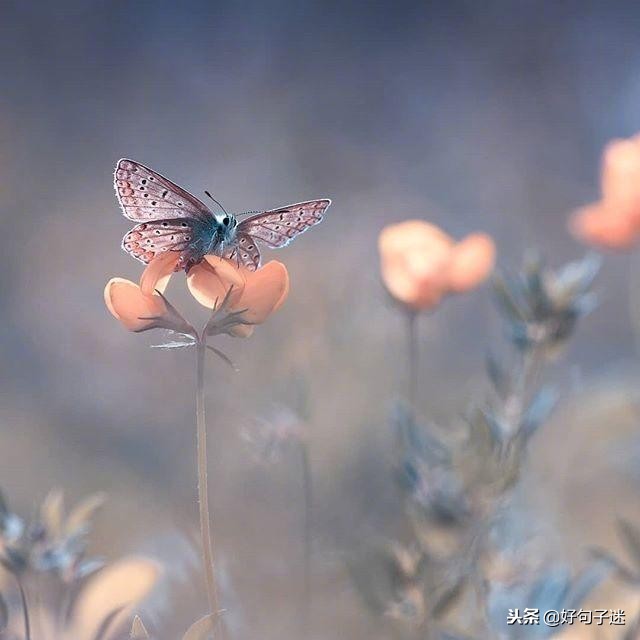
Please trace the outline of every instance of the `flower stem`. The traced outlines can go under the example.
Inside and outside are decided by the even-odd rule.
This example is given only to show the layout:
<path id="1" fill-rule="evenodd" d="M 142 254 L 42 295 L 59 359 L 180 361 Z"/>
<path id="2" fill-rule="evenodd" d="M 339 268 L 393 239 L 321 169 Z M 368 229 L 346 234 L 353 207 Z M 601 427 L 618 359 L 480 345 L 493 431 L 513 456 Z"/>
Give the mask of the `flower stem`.
<path id="1" fill-rule="evenodd" d="M 409 365 L 408 372 L 407 400 L 411 411 L 415 414 L 415 405 L 417 393 L 419 362 L 417 327 L 417 313 L 408 309 L 407 314 L 408 361 Z"/>
<path id="2" fill-rule="evenodd" d="M 309 635 L 311 618 L 312 598 L 311 573 L 312 559 L 313 493 L 312 477 L 307 440 L 303 438 L 300 442 L 301 465 L 302 469 L 303 481 L 304 519 L 304 565 L 303 586 L 304 604 L 302 609 L 301 624 L 302 637 Z"/>
<path id="3" fill-rule="evenodd" d="M 197 381 L 196 404 L 197 439 L 198 497 L 202 553 L 210 615 L 217 617 L 219 613 L 218 599 L 213 560 L 213 545 L 210 522 L 211 517 L 209 504 L 207 474 L 207 439 L 205 413 L 204 384 L 204 370 L 206 349 L 205 336 L 197 341 L 196 347 L 197 359 Z"/>
<path id="4" fill-rule="evenodd" d="M 25 591 L 21 580 L 18 574 L 14 573 L 15 580 L 20 594 L 22 610 L 23 610 L 25 640 L 31 640 L 30 620 L 29 616 L 27 599 Z"/>

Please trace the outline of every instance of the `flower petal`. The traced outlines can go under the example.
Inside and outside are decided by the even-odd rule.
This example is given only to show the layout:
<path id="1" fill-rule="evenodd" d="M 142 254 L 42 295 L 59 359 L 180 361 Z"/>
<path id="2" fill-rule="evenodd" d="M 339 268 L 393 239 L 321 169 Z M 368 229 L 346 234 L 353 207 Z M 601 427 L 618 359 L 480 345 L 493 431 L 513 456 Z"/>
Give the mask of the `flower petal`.
<path id="1" fill-rule="evenodd" d="M 152 295 L 144 295 L 139 286 L 128 280 L 120 278 L 113 278 L 107 284 L 104 291 L 104 298 L 106 306 L 113 316 L 121 322 L 130 331 L 138 332 L 150 327 L 154 322 L 142 318 L 156 317 L 163 316 L 167 311 L 166 306 L 161 297 L 156 294 Z"/>
<path id="2" fill-rule="evenodd" d="M 390 295 L 397 301 L 414 310 L 424 310 L 432 308 L 441 302 L 445 289 L 445 279 L 436 276 L 433 280 L 412 278 L 404 265 L 395 265 L 382 269 L 383 281 Z"/>
<path id="3" fill-rule="evenodd" d="M 131 612 L 149 593 L 157 581 L 160 574 L 160 567 L 156 562 L 142 557 L 129 557 L 109 565 L 90 578 L 81 590 L 72 609 L 68 637 L 73 638 L 95 638 L 102 626 L 112 614 L 116 616 L 109 628 L 114 633 L 122 623 L 129 620 Z M 108 638 L 114 637 L 110 631 Z"/>
<path id="4" fill-rule="evenodd" d="M 435 225 L 422 220 L 408 220 L 397 224 L 389 225 L 380 232 L 378 243 L 382 258 L 404 253 L 408 249 L 417 249 L 428 250 L 443 247 L 449 247 L 453 245 L 453 239 L 441 229 Z"/>
<path id="5" fill-rule="evenodd" d="M 583 208 L 574 213 L 569 222 L 569 228 L 572 234 L 579 240 L 598 249 L 621 251 L 630 249 L 637 243 L 640 236 L 640 231 L 632 217 L 609 208 L 601 201 Z"/>
<path id="6" fill-rule="evenodd" d="M 476 233 L 468 236 L 455 246 L 452 252 L 448 275 L 449 289 L 453 292 L 460 293 L 472 290 L 483 282 L 490 274 L 495 264 L 496 250 L 494 241 L 489 235 L 482 233 Z"/>
<path id="7" fill-rule="evenodd" d="M 633 213 L 636 219 L 640 218 L 640 137 L 636 136 L 629 139 L 613 140 L 607 146 L 603 154 L 602 181 L 602 188 L 603 198 L 606 204 L 611 207 L 623 209 L 625 213 Z"/>
<path id="8" fill-rule="evenodd" d="M 179 259 L 179 252 L 171 251 L 160 255 L 152 260 L 147 266 L 143 272 L 140 281 L 140 287 L 143 293 L 149 295 L 153 295 L 156 289 L 163 293 L 166 287 Z"/>
<path id="9" fill-rule="evenodd" d="M 282 305 L 288 294 L 289 288 L 289 277 L 286 267 L 278 261 L 271 261 L 254 272 L 245 272 L 246 284 L 239 300 L 233 305 L 236 310 L 247 309 L 243 316 L 245 320 L 257 324 L 264 322 L 269 315 Z"/>
<path id="10" fill-rule="evenodd" d="M 204 260 L 190 269 L 187 279 L 188 288 L 196 300 L 205 307 L 211 308 L 222 301 L 231 287 L 233 288 L 229 303 L 233 305 L 240 298 L 245 287 L 245 275 L 233 262 L 216 256 L 206 256 Z"/>
<path id="11" fill-rule="evenodd" d="M 243 338 L 248 338 L 254 333 L 255 327 L 251 325 L 247 325 L 237 324 L 229 329 L 228 334 L 234 337 Z"/>
<path id="12" fill-rule="evenodd" d="M 410 220 L 399 224 L 391 225 L 382 230 L 379 237 L 379 247 L 381 262 L 381 277 L 391 296 L 408 307 L 415 310 L 431 308 L 438 304 L 445 292 L 447 284 L 447 273 L 452 249 L 454 244 L 452 238 L 436 226 L 421 220 Z"/>

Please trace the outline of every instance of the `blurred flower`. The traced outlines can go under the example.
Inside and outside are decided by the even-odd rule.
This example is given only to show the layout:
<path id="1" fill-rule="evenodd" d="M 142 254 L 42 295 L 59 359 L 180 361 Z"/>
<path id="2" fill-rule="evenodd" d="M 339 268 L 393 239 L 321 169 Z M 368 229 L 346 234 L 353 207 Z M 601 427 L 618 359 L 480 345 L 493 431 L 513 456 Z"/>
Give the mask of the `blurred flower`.
<path id="1" fill-rule="evenodd" d="M 234 315 L 235 322 L 226 324 L 222 332 L 238 337 L 249 337 L 253 332 L 253 325 L 260 324 L 283 304 L 288 294 L 289 280 L 287 271 L 282 263 L 271 261 L 254 272 L 239 267 L 232 261 L 207 255 L 202 262 L 190 269 L 187 281 L 189 289 L 196 300 L 205 307 L 219 311 L 224 307 L 224 311 Z M 164 297 L 163 293 L 174 270 L 178 257 L 169 252 L 157 258 L 148 265 L 142 275 L 139 285 L 120 278 L 113 278 L 107 283 L 104 294 L 107 309 L 129 330 L 139 332 L 157 328 L 167 329 L 179 334 L 197 337 L 195 330 Z"/>
<path id="2" fill-rule="evenodd" d="M 128 557 L 108 565 L 80 584 L 70 606 L 64 607 L 70 603 L 63 598 L 61 606 L 56 595 L 38 592 L 29 602 L 28 613 L 31 620 L 33 637 L 43 640 L 120 640 L 133 612 L 149 594 L 157 582 L 161 572 L 158 564 L 150 559 L 139 557 Z M 13 639 L 24 638 L 23 613 L 19 607 L 9 611 L 9 625 L 3 638 Z"/>
<path id="3" fill-rule="evenodd" d="M 427 557 L 419 550 L 406 547 L 394 541 L 372 545 L 359 550 L 348 559 L 348 565 L 354 584 L 363 600 L 374 614 L 417 628 L 425 619 L 427 604 L 425 600 L 424 577 Z"/>
<path id="4" fill-rule="evenodd" d="M 548 269 L 538 255 L 529 255 L 522 272 L 513 277 L 501 275 L 495 279 L 494 285 L 498 303 L 506 321 L 512 342 L 521 349 L 527 349 L 534 346 L 552 348 L 564 342 L 572 333 L 578 320 L 592 311 L 596 303 L 596 299 L 591 289 L 600 267 L 600 261 L 596 256 L 590 255 L 579 261 L 570 263 L 557 270 Z"/>
<path id="5" fill-rule="evenodd" d="M 534 575 L 518 574 L 506 582 L 489 582 L 486 606 L 490 625 L 500 638 L 515 640 L 525 637 L 549 637 L 564 631 L 565 625 L 551 626 L 543 624 L 535 625 L 531 633 L 527 632 L 528 625 L 516 624 L 509 624 L 507 613 L 511 611 L 513 616 L 521 615 L 526 609 L 539 611 L 540 615 L 549 611 L 578 610 L 585 599 L 596 586 L 609 574 L 610 570 L 605 564 L 596 562 L 587 567 L 577 577 L 572 577 L 565 566 L 550 567 Z"/>
<path id="6" fill-rule="evenodd" d="M 289 445 L 300 443 L 304 438 L 304 430 L 305 426 L 301 418 L 290 408 L 283 406 L 275 406 L 269 414 L 256 420 L 252 428 L 243 430 L 242 437 L 252 448 L 258 460 L 269 463 L 278 461 Z"/>
<path id="7" fill-rule="evenodd" d="M 575 236 L 582 241 L 597 248 L 620 250 L 625 250 L 635 246 L 640 238 L 640 134 L 628 139 L 614 140 L 608 144 L 603 154 L 601 182 L 602 196 L 600 201 L 583 208 L 574 213 L 569 222 L 570 229 Z"/>
<path id="8" fill-rule="evenodd" d="M 382 279 L 391 296 L 411 310 L 429 309 L 437 306 L 446 294 L 466 292 L 476 287 L 486 279 L 492 270 L 495 262 L 495 244 L 488 235 L 479 233 L 470 235 L 458 243 L 436 226 L 421 220 L 411 220 L 388 226 L 379 235 L 379 246 Z"/>
<path id="9" fill-rule="evenodd" d="M 54 574 L 66 583 L 72 583 L 103 567 L 103 562 L 98 559 L 86 558 L 86 553 L 92 517 L 104 501 L 104 494 L 97 494 L 90 496 L 75 507 L 65 519 L 64 513 L 63 494 L 58 490 L 52 490 L 43 503 L 35 521 L 25 524 L 19 517 L 9 513 L 4 500 L 0 501 L 4 506 L 4 512 L 1 516 L 3 523 L 12 523 L 7 528 L 6 524 L 0 532 L 0 563 L 14 574 L 20 574 L 26 571 Z"/>
<path id="10" fill-rule="evenodd" d="M 423 550 L 433 557 L 443 558 L 458 554 L 469 522 L 470 506 L 467 496 L 453 466 L 453 456 L 448 446 L 432 434 L 430 429 L 417 423 L 412 412 L 398 405 L 393 413 L 392 420 L 398 439 L 400 457 L 397 476 L 406 499 L 407 514 L 415 535 Z"/>

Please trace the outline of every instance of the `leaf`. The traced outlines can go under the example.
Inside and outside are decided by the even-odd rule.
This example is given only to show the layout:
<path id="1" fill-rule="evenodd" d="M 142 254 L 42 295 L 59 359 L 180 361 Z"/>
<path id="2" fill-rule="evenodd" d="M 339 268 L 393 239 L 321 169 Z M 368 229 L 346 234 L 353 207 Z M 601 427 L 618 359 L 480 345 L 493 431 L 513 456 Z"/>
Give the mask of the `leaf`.
<path id="1" fill-rule="evenodd" d="M 0 595 L 0 633 L 4 631 L 7 627 L 9 619 L 9 613 L 7 603 L 1 593 Z"/>
<path id="2" fill-rule="evenodd" d="M 389 552 L 389 546 L 378 541 L 377 542 L 356 550 L 346 557 L 346 566 L 352 581 L 364 605 L 375 615 L 383 616 L 389 603 L 394 597 L 395 580 L 397 575 L 397 567 L 395 558 Z"/>
<path id="3" fill-rule="evenodd" d="M 216 621 L 214 615 L 208 614 L 193 624 L 187 631 L 183 637 L 183 640 L 204 640 L 211 635 L 215 627 Z"/>
<path id="4" fill-rule="evenodd" d="M 430 465 L 447 464 L 451 461 L 451 454 L 445 445 L 429 433 L 425 427 L 416 423 L 411 413 L 404 406 L 399 404 L 394 409 L 391 416 L 391 420 L 396 429 L 400 445 L 408 457 L 415 457 Z"/>
<path id="5" fill-rule="evenodd" d="M 503 424 L 490 410 L 481 410 L 480 413 L 489 430 L 495 444 L 499 444 L 503 442 L 509 430 L 508 426 Z"/>
<path id="6" fill-rule="evenodd" d="M 206 348 L 211 351 L 219 357 L 229 366 L 237 373 L 239 370 L 228 356 L 223 352 L 215 347 L 206 344 Z"/>
<path id="7" fill-rule="evenodd" d="M 586 293 L 573 303 L 573 308 L 576 314 L 580 317 L 586 316 L 596 309 L 599 303 L 598 296 L 594 293 Z"/>
<path id="8" fill-rule="evenodd" d="M 493 279 L 493 286 L 496 300 L 499 308 L 508 321 L 513 323 L 522 322 L 527 322 L 527 314 L 522 308 L 513 292 L 513 284 L 508 283 L 506 277 L 502 275 L 496 275 Z"/>
<path id="9" fill-rule="evenodd" d="M 65 525 L 65 534 L 70 535 L 78 529 L 87 530 L 90 519 L 94 516 L 95 512 L 103 505 L 106 500 L 106 493 L 99 492 L 89 496 L 74 507 L 67 519 Z"/>
<path id="10" fill-rule="evenodd" d="M 601 268 L 602 260 L 597 254 L 588 254 L 582 260 L 569 263 L 559 270 L 557 277 L 557 283 L 560 290 L 564 292 L 569 296 L 574 297 L 589 290 L 593 284 Z"/>
<path id="11" fill-rule="evenodd" d="M 0 489 L 0 516 L 2 516 L 8 513 L 9 511 L 7 502 L 3 492 Z"/>
<path id="12" fill-rule="evenodd" d="M 526 275 L 526 281 L 528 289 L 528 296 L 534 316 L 539 319 L 543 319 L 553 312 L 553 303 L 547 294 L 543 280 L 541 263 L 539 261 L 532 265 Z"/>
<path id="13" fill-rule="evenodd" d="M 192 342 L 171 341 L 166 343 L 150 345 L 151 348 L 162 349 L 176 349 L 189 348 L 195 346 L 196 343 L 192 341 Z"/>
<path id="14" fill-rule="evenodd" d="M 503 396 L 508 393 L 510 380 L 507 373 L 495 355 L 491 353 L 487 353 L 485 360 L 485 367 L 489 378 L 494 388 L 499 395 Z"/>
<path id="15" fill-rule="evenodd" d="M 62 532 L 63 513 L 64 503 L 64 495 L 61 489 L 52 489 L 48 494 L 42 504 L 40 511 L 42 522 L 50 533 L 54 536 L 59 536 Z"/>
<path id="16" fill-rule="evenodd" d="M 640 567 L 640 529 L 628 521 L 623 519 L 618 519 L 618 527 L 623 541 L 631 553 L 634 563 L 638 567 Z"/>
<path id="17" fill-rule="evenodd" d="M 621 579 L 635 586 L 638 586 L 638 576 L 631 570 L 620 562 L 613 554 L 606 550 L 597 547 L 589 549 L 589 555 L 595 560 L 599 562 L 606 563 L 610 566 L 612 570 L 616 571 Z"/>
<path id="18" fill-rule="evenodd" d="M 519 431 L 525 439 L 528 439 L 550 416 L 558 401 L 559 397 L 558 393 L 549 387 L 545 387 L 537 393 L 528 407 L 522 421 Z"/>
<path id="19" fill-rule="evenodd" d="M 547 611 L 551 609 L 558 610 L 562 608 L 570 587 L 570 576 L 568 570 L 562 566 L 558 568 L 552 568 L 535 583 L 529 594 L 529 601 L 533 603 L 530 606 L 541 611 Z"/>
<path id="20" fill-rule="evenodd" d="M 148 640 L 150 637 L 139 616 L 136 615 L 133 620 L 129 638 L 132 640 Z"/>
<path id="21" fill-rule="evenodd" d="M 452 585 L 446 588 L 443 592 L 439 594 L 433 606 L 431 613 L 436 618 L 440 618 L 447 614 L 460 598 L 462 594 L 465 584 L 465 577 L 461 577 Z"/>
<path id="22" fill-rule="evenodd" d="M 578 609 L 589 594 L 594 589 L 607 577 L 611 574 L 614 568 L 608 561 L 604 560 L 594 562 L 581 573 L 574 581 L 571 586 L 563 608 Z"/>

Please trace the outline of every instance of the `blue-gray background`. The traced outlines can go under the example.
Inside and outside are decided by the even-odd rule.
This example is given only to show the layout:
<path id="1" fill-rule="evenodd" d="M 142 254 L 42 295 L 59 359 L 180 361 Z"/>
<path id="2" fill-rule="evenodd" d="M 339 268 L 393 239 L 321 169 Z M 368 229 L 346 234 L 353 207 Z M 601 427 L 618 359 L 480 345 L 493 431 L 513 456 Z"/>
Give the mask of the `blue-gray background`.
<path id="1" fill-rule="evenodd" d="M 257 209 L 325 195 L 335 200 L 324 224 L 276 256 L 289 266 L 293 286 L 287 306 L 247 341 L 222 341 L 241 369 L 235 376 L 212 360 L 208 380 L 215 523 L 234 587 L 253 608 L 243 623 L 246 632 L 282 633 L 287 620 L 265 624 L 274 604 L 263 603 L 255 585 L 270 579 L 285 595 L 290 587 L 288 546 L 297 543 L 299 489 L 295 458 L 277 472 L 254 467 L 237 433 L 274 402 L 296 404 L 294 388 L 305 386 L 318 497 L 318 536 L 332 593 L 350 590 L 331 573 L 350 537 L 376 529 L 394 507 L 388 469 L 391 452 L 384 419 L 405 372 L 403 322 L 388 305 L 377 276 L 376 236 L 384 224 L 411 216 L 432 220 L 457 237 L 479 229 L 495 236 L 501 266 L 516 268 L 526 247 L 539 246 L 553 265 L 583 254 L 565 230 L 569 211 L 598 197 L 599 152 L 607 141 L 640 130 L 640 10 L 635 2 L 542 1 L 344 2 L 5 2 L 0 7 L 0 443 L 0 483 L 26 511 L 52 485 L 63 485 L 74 498 L 96 488 L 112 492 L 97 545 L 106 555 L 145 548 L 180 519 L 195 522 L 193 452 L 193 361 L 189 353 L 169 354 L 145 348 L 149 339 L 127 333 L 105 312 L 101 289 L 112 275 L 138 279 L 140 266 L 119 250 L 128 222 L 120 216 L 112 186 L 113 163 L 122 155 L 145 162 L 197 194 L 207 187 L 231 210 Z M 501 344 L 500 332 L 487 289 L 448 302 L 422 325 L 422 411 L 445 422 L 483 394 L 482 359 L 489 346 Z M 608 258 L 598 287 L 603 301 L 554 372 L 568 394 L 634 357 L 633 323 L 628 313 L 630 259 Z M 553 483 L 553 471 L 571 464 L 547 455 L 557 444 L 566 452 L 590 439 L 566 423 L 541 435 L 541 467 L 563 514 L 567 509 Z M 610 467 L 625 468 L 615 459 L 568 491 L 577 510 L 595 487 L 608 487 Z M 183 276 L 176 276 L 168 294 L 192 316 L 205 317 L 184 294 Z M 569 519 L 558 530 L 571 542 L 575 523 Z M 639 510 L 622 496 L 611 510 Z M 614 486 L 633 497 L 633 477 Z M 344 616 L 350 625 L 366 624 L 355 613 Z M 611 532 L 612 518 L 603 517 L 603 539 Z"/>

